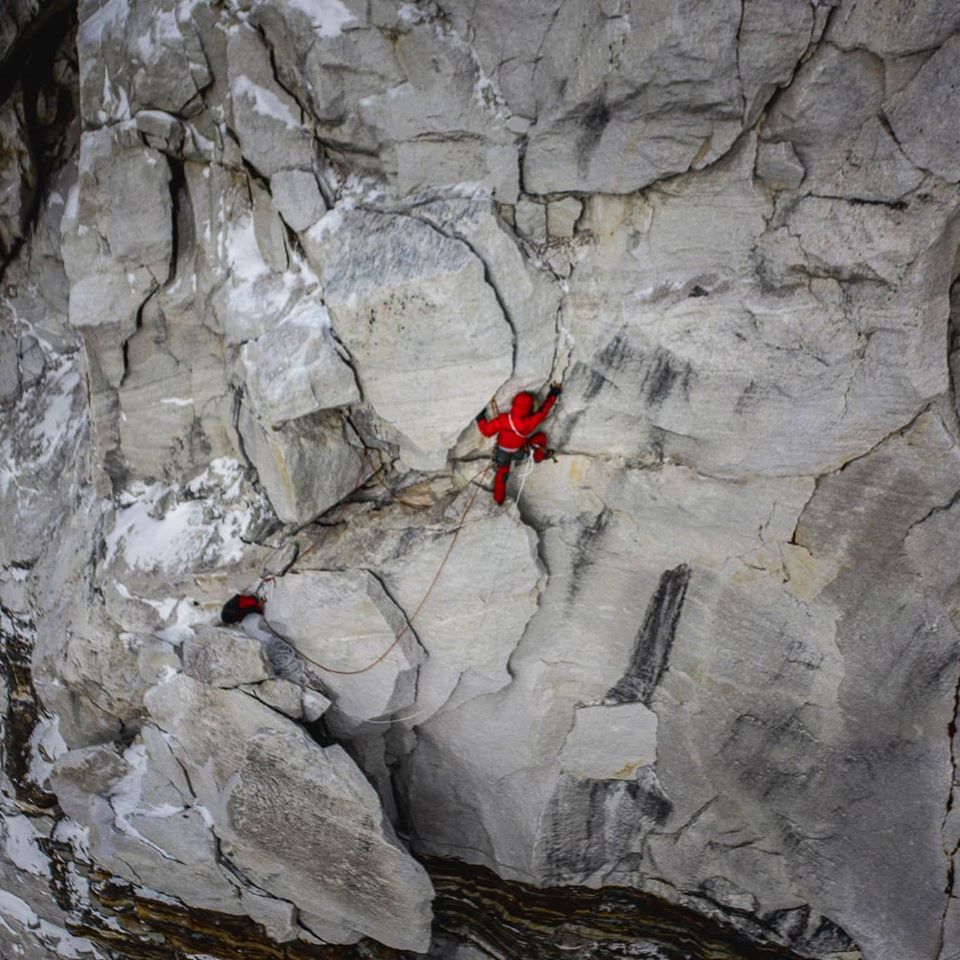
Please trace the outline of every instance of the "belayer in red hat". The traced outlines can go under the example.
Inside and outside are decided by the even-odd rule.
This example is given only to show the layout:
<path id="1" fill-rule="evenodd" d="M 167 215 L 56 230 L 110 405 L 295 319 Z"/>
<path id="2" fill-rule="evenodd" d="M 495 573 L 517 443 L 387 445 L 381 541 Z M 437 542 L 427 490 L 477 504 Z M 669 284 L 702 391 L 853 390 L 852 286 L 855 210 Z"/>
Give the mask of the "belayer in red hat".
<path id="1" fill-rule="evenodd" d="M 494 461 L 497 466 L 494 483 L 493 498 L 499 505 L 505 501 L 507 481 L 512 463 L 523 458 L 532 450 L 534 462 L 540 462 L 549 457 L 555 459 L 554 451 L 548 448 L 546 434 L 536 429 L 547 416 L 561 393 L 561 385 L 554 383 L 550 388 L 547 398 L 538 410 L 534 410 L 535 398 L 531 393 L 524 391 L 514 396 L 510 413 L 502 413 L 490 419 L 486 419 L 486 409 L 476 417 L 477 426 L 485 437 L 497 436 L 497 443 L 494 454 Z"/>

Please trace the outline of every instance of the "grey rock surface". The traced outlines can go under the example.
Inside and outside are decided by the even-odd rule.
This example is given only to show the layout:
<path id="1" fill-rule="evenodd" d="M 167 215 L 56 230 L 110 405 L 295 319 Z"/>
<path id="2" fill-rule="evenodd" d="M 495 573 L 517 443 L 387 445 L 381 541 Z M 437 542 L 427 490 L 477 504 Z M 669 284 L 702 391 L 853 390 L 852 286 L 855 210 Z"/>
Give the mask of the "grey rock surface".
<path id="1" fill-rule="evenodd" d="M 290 575 L 267 586 L 265 619 L 271 628 L 291 643 L 314 666 L 320 664 L 325 687 L 345 716 L 353 720 L 366 720 L 410 707 L 417 691 L 417 669 L 423 654 L 416 637 L 401 611 L 376 578 L 367 571 L 312 571 Z M 376 662 L 377 669 L 363 670 Z"/>
<path id="2" fill-rule="evenodd" d="M 435 469 L 443 464 L 447 453 L 474 413 L 512 373 L 511 331 L 480 260 L 464 242 L 449 238 L 419 219 L 405 215 L 332 211 L 305 235 L 306 252 L 319 271 L 335 330 L 354 361 L 357 377 L 365 397 L 381 417 L 407 439 L 401 452 L 412 467 Z M 469 325 L 457 324 L 457 318 L 470 317 Z"/>
<path id="3" fill-rule="evenodd" d="M 238 424 L 244 451 L 256 469 L 273 507 L 280 520 L 302 524 L 325 512 L 358 487 L 373 471 L 373 465 L 347 422 L 336 412 L 321 411 L 275 427 L 265 425 L 243 404 Z"/>
<path id="4" fill-rule="evenodd" d="M 257 641 L 235 630 L 214 627 L 199 631 L 183 643 L 183 672 L 196 680 L 211 686 L 227 688 L 268 680 L 272 673 L 265 652 Z"/>
<path id="5" fill-rule="evenodd" d="M 533 885 L 626 886 L 684 906 L 749 938 L 816 960 L 950 960 L 960 948 L 956 885 L 960 507 L 957 52 L 960 13 L 937 0 L 678 2 L 436 2 L 83 0 L 57 43 L 33 45 L 46 4 L 16 0 L 0 24 L 3 76 L 30 53 L 38 71 L 0 86 L 0 825 L 0 951 L 25 958 L 100 957 L 122 925 L 101 896 L 103 879 L 176 911 L 213 910 L 271 942 L 355 944 L 365 936 L 402 951 L 430 949 L 433 887 L 417 856 L 456 858 Z M 507 505 L 491 503 L 489 449 L 472 419 L 506 410 L 521 388 L 543 398 L 551 380 L 564 390 L 543 428 L 559 460 L 513 465 Z M 234 592 L 258 592 L 266 609 L 229 628 L 217 619 Z M 144 910 L 137 929 L 161 950 L 176 949 Z M 442 934 L 431 955 L 488 955 Z"/>

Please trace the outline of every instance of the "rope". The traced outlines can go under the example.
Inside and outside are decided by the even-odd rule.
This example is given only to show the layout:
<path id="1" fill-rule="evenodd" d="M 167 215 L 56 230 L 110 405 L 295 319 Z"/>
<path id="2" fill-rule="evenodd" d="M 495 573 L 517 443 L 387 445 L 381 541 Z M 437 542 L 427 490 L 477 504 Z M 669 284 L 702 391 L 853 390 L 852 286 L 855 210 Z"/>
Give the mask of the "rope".
<path id="1" fill-rule="evenodd" d="M 374 469 L 367 450 L 363 449 L 360 467 L 357 476 L 350 490 L 344 497 L 344 501 L 372 479 L 376 479 L 384 488 L 393 501 L 414 508 L 420 506 L 412 501 L 405 499 L 391 488 L 382 477 L 385 470 L 384 463 Z M 298 552 L 290 566 L 284 570 L 282 575 L 293 572 L 296 565 L 320 545 L 316 540 L 308 546 L 305 550 Z M 263 586 L 268 583 L 275 582 L 275 575 L 261 576 L 252 592 L 263 602 L 260 592 Z M 369 467 L 372 472 L 366 479 L 362 481 L 364 466 Z M 346 508 L 347 502 L 342 502 L 342 508 Z"/>
<path id="2" fill-rule="evenodd" d="M 410 628 L 431 595 L 446 565 L 463 527 L 467 516 L 475 501 L 492 462 L 488 460 L 483 470 L 474 475 L 470 482 L 479 480 L 460 517 L 449 545 L 433 578 L 413 613 L 407 620 L 384 651 L 373 661 L 361 668 L 346 670 L 331 667 L 320 662 L 294 647 L 300 657 L 321 670 L 340 676 L 353 676 L 365 673 L 377 666 L 390 654 Z M 425 707 L 409 715 L 388 720 L 376 720 L 353 716 L 336 705 L 331 706 L 345 716 L 362 722 L 387 725 L 416 718 L 431 708 Z M 518 501 L 534 465 L 532 449 L 528 449 L 527 466 L 522 476 L 517 494 L 511 505 L 519 517 Z M 381 484 L 393 500 L 409 506 L 418 506 L 399 496 L 390 488 L 381 475 L 384 468 L 382 464 L 372 474 Z M 366 449 L 364 449 L 360 468 L 352 492 L 359 488 L 364 466 L 372 467 Z M 287 572 L 293 571 L 294 566 L 319 545 L 316 541 L 296 557 Z M 496 416 L 500 414 L 495 397 L 491 402 Z M 494 576 L 498 575 L 503 562 L 501 555 Z M 276 578 L 272 577 L 261 578 L 260 586 Z"/>
<path id="3" fill-rule="evenodd" d="M 333 702 L 332 707 L 345 717 L 362 722 L 379 725 L 389 725 L 414 719 L 434 709 L 433 705 L 429 704 L 407 715 L 386 720 L 370 719 L 356 716 L 345 711 Z M 524 485 L 534 466 L 533 453 L 532 448 L 528 453 L 526 469 L 521 476 L 521 480 L 516 499 L 511 501 L 511 509 L 515 511 L 519 520 L 518 500 L 522 494 Z M 493 580 L 487 595 L 481 603 L 485 609 L 489 599 L 496 586 L 496 582 L 503 565 L 503 542 L 498 553 L 498 562 L 493 575 Z M 421 604 L 410 619 L 411 624 L 416 616 L 436 582 L 453 546 L 451 542 L 440 568 Z M 461 525 L 482 484 L 483 476 L 469 503 L 461 518 Z M 396 639 L 387 652 L 395 646 L 403 631 Z M 484 476 L 489 469 L 489 462 L 483 472 Z M 458 526 L 454 539 L 459 532 Z M 477 474 L 473 479 L 481 475 Z"/>
<path id="4" fill-rule="evenodd" d="M 374 660 L 362 668 L 349 670 L 337 669 L 323 664 L 298 650 L 301 657 L 320 669 L 337 675 L 350 676 L 365 673 L 383 661 L 397 645 L 416 619 L 436 585 L 462 530 L 466 517 L 482 487 L 483 480 L 490 467 L 489 461 L 484 469 L 472 479 L 480 478 L 461 515 L 449 545 L 434 577 L 413 613 L 403 625 L 387 648 Z"/>

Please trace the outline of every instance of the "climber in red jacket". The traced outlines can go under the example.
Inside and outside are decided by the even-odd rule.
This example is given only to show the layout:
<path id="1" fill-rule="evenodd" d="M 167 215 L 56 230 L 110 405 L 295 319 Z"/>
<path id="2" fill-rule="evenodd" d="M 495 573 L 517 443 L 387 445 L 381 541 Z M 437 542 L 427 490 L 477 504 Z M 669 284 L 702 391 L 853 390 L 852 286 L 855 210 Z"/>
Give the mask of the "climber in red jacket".
<path id="1" fill-rule="evenodd" d="M 524 458 L 530 448 L 535 462 L 541 462 L 548 457 L 555 459 L 554 451 L 547 447 L 547 437 L 543 431 L 535 432 L 540 423 L 545 419 L 561 393 L 561 385 L 554 383 L 550 388 L 547 398 L 539 409 L 534 411 L 535 397 L 525 390 L 514 397 L 511 411 L 488 420 L 484 409 L 476 418 L 477 426 L 485 437 L 497 436 L 497 444 L 494 454 L 494 461 L 497 467 L 494 483 L 493 497 L 496 503 L 501 504 L 505 501 L 507 481 L 512 462 Z"/>

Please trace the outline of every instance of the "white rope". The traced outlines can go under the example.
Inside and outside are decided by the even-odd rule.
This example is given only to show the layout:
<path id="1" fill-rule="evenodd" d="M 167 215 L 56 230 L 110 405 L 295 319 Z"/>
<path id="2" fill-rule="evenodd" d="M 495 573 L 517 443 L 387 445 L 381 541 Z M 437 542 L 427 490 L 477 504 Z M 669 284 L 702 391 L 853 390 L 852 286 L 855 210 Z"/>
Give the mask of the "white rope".
<path id="1" fill-rule="evenodd" d="M 516 497 L 512 502 L 512 506 L 515 510 L 517 520 L 522 522 L 519 513 L 519 499 L 522 494 L 525 483 L 534 466 L 533 452 L 532 449 L 528 449 L 527 466 L 525 473 L 521 476 L 521 482 Z"/>

